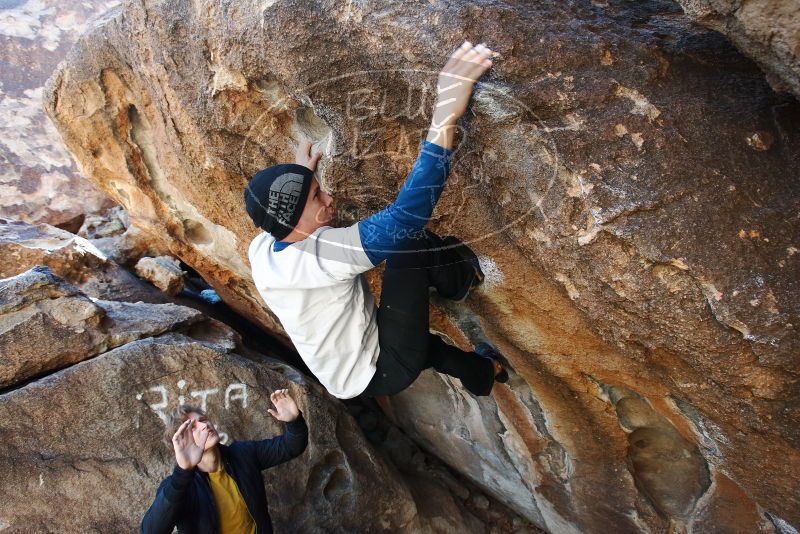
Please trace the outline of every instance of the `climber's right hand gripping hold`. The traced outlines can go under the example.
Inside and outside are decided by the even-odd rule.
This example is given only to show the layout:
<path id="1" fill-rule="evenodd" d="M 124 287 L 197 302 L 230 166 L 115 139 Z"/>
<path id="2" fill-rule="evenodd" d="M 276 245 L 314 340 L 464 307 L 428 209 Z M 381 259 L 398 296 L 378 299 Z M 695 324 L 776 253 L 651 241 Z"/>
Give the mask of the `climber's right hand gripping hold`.
<path id="1" fill-rule="evenodd" d="M 475 82 L 492 66 L 492 62 L 489 58 L 498 55 L 482 43 L 474 47 L 469 41 L 465 41 L 451 56 L 439 74 L 437 85 L 437 99 L 427 140 L 448 149 L 452 148 L 452 141 L 456 122 L 463 115 L 469 102 Z"/>

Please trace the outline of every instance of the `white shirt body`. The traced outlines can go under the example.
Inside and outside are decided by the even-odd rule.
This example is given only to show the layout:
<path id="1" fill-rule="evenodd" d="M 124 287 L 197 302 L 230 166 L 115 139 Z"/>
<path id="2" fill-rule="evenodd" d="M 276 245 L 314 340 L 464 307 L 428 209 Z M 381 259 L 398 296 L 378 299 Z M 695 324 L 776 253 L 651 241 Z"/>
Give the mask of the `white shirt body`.
<path id="1" fill-rule="evenodd" d="M 362 247 L 357 224 L 344 228 L 321 227 L 307 238 L 278 251 L 274 250 L 275 238 L 264 231 L 251 242 L 248 253 L 255 285 L 263 300 L 278 318 L 307 366 L 329 392 L 339 398 L 352 398 L 363 392 L 374 375 L 379 349 L 375 302 L 362 273 L 374 267 Z"/>

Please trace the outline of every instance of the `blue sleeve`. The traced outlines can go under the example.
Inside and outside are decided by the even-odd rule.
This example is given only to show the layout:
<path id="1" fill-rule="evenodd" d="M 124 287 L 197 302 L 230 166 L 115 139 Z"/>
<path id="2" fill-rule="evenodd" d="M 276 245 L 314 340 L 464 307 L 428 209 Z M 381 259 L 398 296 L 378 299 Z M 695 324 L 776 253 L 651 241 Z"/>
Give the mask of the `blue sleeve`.
<path id="1" fill-rule="evenodd" d="M 373 265 L 377 265 L 402 246 L 408 238 L 425 227 L 444 188 L 451 164 L 453 151 L 428 141 L 424 140 L 418 157 L 410 173 L 399 192 L 395 201 L 386 208 L 358 222 L 359 233 L 364 251 Z"/>

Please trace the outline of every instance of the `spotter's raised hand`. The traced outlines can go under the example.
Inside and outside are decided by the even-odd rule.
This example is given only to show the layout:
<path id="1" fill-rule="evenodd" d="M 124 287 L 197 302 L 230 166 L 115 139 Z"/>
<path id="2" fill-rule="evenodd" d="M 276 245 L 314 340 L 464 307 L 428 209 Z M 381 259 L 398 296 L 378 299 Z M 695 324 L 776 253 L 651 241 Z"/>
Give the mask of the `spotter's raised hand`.
<path id="1" fill-rule="evenodd" d="M 193 435 L 193 425 L 196 424 L 194 420 L 190 418 L 184 421 L 173 436 L 172 441 L 177 464 L 183 469 L 188 470 L 192 469 L 199 463 L 202 458 L 205 445 L 209 435 L 209 430 L 205 428 L 200 429 L 198 436 L 202 443 L 197 443 Z"/>
<path id="2" fill-rule="evenodd" d="M 300 412 L 295 402 L 289 394 L 288 389 L 282 389 L 276 391 L 271 394 L 270 399 L 275 407 L 275 409 L 268 409 L 269 414 L 279 421 L 288 422 L 294 421 L 299 416 Z"/>

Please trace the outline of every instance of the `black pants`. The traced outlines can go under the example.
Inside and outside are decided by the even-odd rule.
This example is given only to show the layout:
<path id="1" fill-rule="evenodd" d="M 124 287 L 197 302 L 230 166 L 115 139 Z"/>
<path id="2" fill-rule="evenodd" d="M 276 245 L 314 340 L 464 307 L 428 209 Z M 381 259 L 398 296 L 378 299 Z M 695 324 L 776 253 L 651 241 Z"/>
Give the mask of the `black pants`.
<path id="1" fill-rule="evenodd" d="M 476 395 L 489 395 L 494 381 L 494 367 L 491 361 L 472 352 L 466 352 L 447 344 L 439 337 L 429 332 L 429 287 L 434 287 L 444 298 L 459 298 L 474 278 L 474 268 L 431 232 L 424 230 L 408 242 L 407 246 L 387 259 L 377 317 L 380 350 L 376 373 L 363 394 L 369 396 L 396 394 L 410 386 L 422 371 L 432 367 L 437 371 L 460 379 L 464 387 Z"/>

